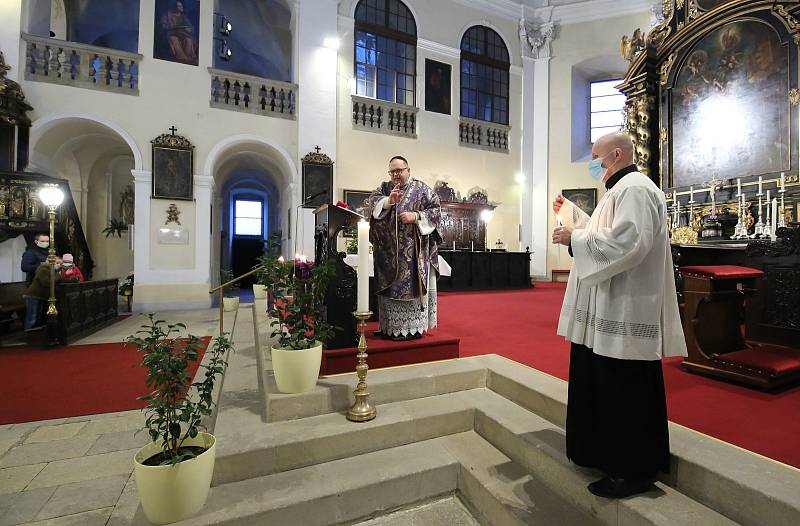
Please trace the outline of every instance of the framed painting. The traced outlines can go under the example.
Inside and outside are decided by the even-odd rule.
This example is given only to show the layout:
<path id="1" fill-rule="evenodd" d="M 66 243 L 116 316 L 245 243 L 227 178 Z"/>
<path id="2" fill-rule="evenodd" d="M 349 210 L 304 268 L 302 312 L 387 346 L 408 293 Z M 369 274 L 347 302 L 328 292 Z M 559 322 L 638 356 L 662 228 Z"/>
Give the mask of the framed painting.
<path id="1" fill-rule="evenodd" d="M 745 19 L 727 23 L 708 33 L 685 53 L 670 90 L 668 111 L 670 124 L 669 187 L 685 187 L 702 185 L 713 177 L 732 180 L 766 174 L 789 172 L 792 162 L 792 110 L 790 106 L 790 37 L 782 35 L 769 23 L 761 19 Z"/>
<path id="2" fill-rule="evenodd" d="M 358 190 L 344 189 L 342 201 L 346 203 L 351 210 L 365 216 L 367 205 L 367 201 L 372 192 Z M 354 237 L 358 234 L 356 228 L 348 228 L 343 231 L 344 237 Z"/>
<path id="3" fill-rule="evenodd" d="M 154 47 L 153 52 L 154 58 L 197 66 L 198 62 L 200 0 L 156 0 L 155 5 L 154 30 Z"/>
<path id="4" fill-rule="evenodd" d="M 316 208 L 323 204 L 332 202 L 332 196 L 333 162 L 328 156 L 318 152 L 312 152 L 303 157 L 302 162 L 302 201 L 303 207 L 310 208 Z"/>
<path id="5" fill-rule="evenodd" d="M 427 111 L 451 115 L 451 65 L 429 59 L 425 59 L 425 110 Z"/>
<path id="6" fill-rule="evenodd" d="M 194 146 L 184 137 L 174 134 L 174 127 L 172 134 L 163 134 L 152 141 L 152 197 L 162 199 L 193 200 L 193 154 Z"/>
<path id="7" fill-rule="evenodd" d="M 597 203 L 597 188 L 585 188 L 583 189 L 563 189 L 561 193 L 564 197 L 572 202 L 588 215 L 591 215 L 595 208 Z"/>

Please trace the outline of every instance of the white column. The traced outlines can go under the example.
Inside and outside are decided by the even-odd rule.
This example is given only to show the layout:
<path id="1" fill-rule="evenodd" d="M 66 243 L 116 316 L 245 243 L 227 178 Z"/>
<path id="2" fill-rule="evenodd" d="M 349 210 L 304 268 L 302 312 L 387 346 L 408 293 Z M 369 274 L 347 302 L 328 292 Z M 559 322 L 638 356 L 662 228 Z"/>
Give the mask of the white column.
<path id="1" fill-rule="evenodd" d="M 549 157 L 549 65 L 552 39 L 556 32 L 556 25 L 549 20 L 553 13 L 550 9 L 545 20 L 531 21 L 520 19 L 520 35 L 523 59 L 523 135 L 521 161 L 524 182 L 521 194 L 521 250 L 528 245 L 533 253 L 531 264 L 531 276 L 544 279 L 547 275 L 547 252 L 550 247 L 548 227 L 548 220 L 551 208 L 548 199 Z"/>
<path id="2" fill-rule="evenodd" d="M 211 207 L 214 184 L 214 176 L 194 175 L 195 214 L 195 267 L 198 274 L 204 283 L 210 284 L 210 273 L 212 268 L 211 247 Z"/>
<path id="3" fill-rule="evenodd" d="M 326 39 L 338 39 L 338 17 L 336 0 L 301 0 L 296 6 L 297 12 L 297 45 L 296 56 L 303 59 L 297 61 L 297 79 L 300 89 L 298 108 L 298 153 L 297 166 L 301 166 L 300 159 L 318 145 L 322 152 L 336 161 L 337 68 L 338 51 L 325 46 Z M 335 171 L 332 189 L 336 188 Z M 300 173 L 296 182 L 301 185 Z"/>
<path id="4" fill-rule="evenodd" d="M 20 34 L 22 29 L 22 0 L 2 0 L 0 3 L 0 51 L 4 52 L 5 63 L 12 68 L 7 74 L 8 79 L 19 82 L 24 77 L 20 69 L 20 62 L 22 55 Z"/>
<path id="5" fill-rule="evenodd" d="M 133 243 L 134 251 L 134 270 L 135 282 L 142 283 L 142 278 L 148 274 L 150 269 L 150 238 L 149 234 L 150 229 L 152 171 L 134 170 L 130 170 L 134 178 L 134 189 L 135 199 Z"/>

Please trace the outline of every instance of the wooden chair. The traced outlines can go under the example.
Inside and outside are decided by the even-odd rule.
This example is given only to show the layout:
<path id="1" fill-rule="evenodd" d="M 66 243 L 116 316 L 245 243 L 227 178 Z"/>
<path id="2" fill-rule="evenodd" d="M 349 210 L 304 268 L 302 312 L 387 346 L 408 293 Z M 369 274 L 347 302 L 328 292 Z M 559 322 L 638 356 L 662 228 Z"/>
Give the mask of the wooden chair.
<path id="1" fill-rule="evenodd" d="M 768 343 L 746 342 L 742 335 L 742 323 L 745 304 L 745 295 L 755 291 L 761 286 L 762 271 L 752 268 L 728 265 L 682 267 L 685 306 L 683 318 L 683 326 L 689 355 L 683 362 L 683 367 L 689 371 L 734 380 L 765 389 L 771 389 L 800 380 L 800 350 Z"/>

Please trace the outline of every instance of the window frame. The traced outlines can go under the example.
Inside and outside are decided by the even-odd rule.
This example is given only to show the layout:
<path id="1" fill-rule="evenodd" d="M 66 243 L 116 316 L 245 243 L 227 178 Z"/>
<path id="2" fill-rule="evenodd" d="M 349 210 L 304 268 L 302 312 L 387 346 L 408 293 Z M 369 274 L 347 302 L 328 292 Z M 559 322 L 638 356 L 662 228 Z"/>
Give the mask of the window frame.
<path id="1" fill-rule="evenodd" d="M 459 109 L 461 117 L 508 126 L 510 121 L 510 54 L 506 43 L 497 31 L 490 27 L 483 25 L 473 25 L 466 30 L 461 39 L 460 46 L 459 76 L 460 84 L 460 92 Z M 490 91 L 481 91 L 479 87 L 474 88 L 466 87 L 463 81 L 465 60 L 476 65 L 488 68 L 489 76 L 466 74 L 480 82 L 486 82 L 491 86 Z M 478 28 L 483 32 L 482 48 L 485 54 L 480 54 L 464 49 L 465 40 L 472 30 Z M 504 62 L 488 55 L 489 41 L 488 36 L 493 33 L 502 45 L 509 62 Z M 465 91 L 469 91 L 475 94 L 476 106 L 476 116 L 465 115 L 464 111 Z M 480 112 L 480 107 L 477 103 L 481 94 L 491 100 L 491 110 L 492 118 L 488 120 L 481 117 Z M 496 71 L 505 74 L 505 93 L 494 91 Z M 494 116 L 497 111 L 502 111 L 505 117 L 502 121 L 495 120 Z M 504 100 L 504 108 L 497 108 L 494 103 L 497 98 Z"/>
<path id="2" fill-rule="evenodd" d="M 592 86 L 599 83 L 613 82 L 617 85 L 622 83 L 625 79 L 614 77 L 609 78 L 602 78 L 588 81 L 589 87 L 589 142 L 591 146 L 595 142 L 592 138 L 592 134 L 595 129 L 602 129 L 608 131 L 604 133 L 610 133 L 614 131 L 620 131 L 624 130 L 625 124 L 624 116 L 626 96 L 617 89 L 618 95 L 606 95 L 592 96 Z M 623 102 L 621 107 L 617 110 L 592 111 L 592 104 L 593 100 L 600 98 L 617 96 L 619 95 L 623 96 Z M 602 113 L 612 113 L 618 111 L 622 116 L 622 120 L 619 127 L 615 130 L 613 126 L 593 126 L 594 122 L 594 115 Z"/>
<path id="3" fill-rule="evenodd" d="M 417 24 L 412 12 L 405 3 L 399 0 L 386 0 L 387 4 L 384 17 L 384 25 L 375 24 L 357 19 L 361 3 L 368 0 L 360 0 L 356 6 L 355 11 L 353 55 L 353 70 L 356 83 L 356 95 L 374 99 L 413 107 L 417 107 L 417 70 L 418 66 L 417 39 Z M 370 64 L 358 61 L 358 32 L 370 34 L 376 38 L 383 38 L 390 41 L 399 42 L 411 46 L 413 50 L 413 75 L 396 69 L 378 68 L 376 55 L 376 64 Z M 388 2 L 395 1 L 405 7 L 414 26 L 414 35 L 389 27 L 389 19 L 392 14 Z M 358 87 L 359 81 L 358 74 L 359 65 L 374 70 L 372 94 L 358 93 Z M 379 83 L 379 71 L 384 71 L 392 73 L 392 100 L 387 100 L 378 97 Z M 398 75 L 411 78 L 412 84 L 411 88 L 404 88 L 400 91 L 411 93 L 411 102 L 398 102 Z M 399 57 L 395 53 L 392 57 Z"/>
<path id="4" fill-rule="evenodd" d="M 233 196 L 233 211 L 232 215 L 233 221 L 233 237 L 240 238 L 264 238 L 265 226 L 265 204 L 264 199 L 253 196 Z M 239 217 L 237 211 L 239 201 L 246 202 L 260 203 L 260 213 L 259 222 L 260 234 L 241 234 L 237 233 L 237 224 Z M 256 219 L 255 217 L 241 216 L 246 219 Z"/>

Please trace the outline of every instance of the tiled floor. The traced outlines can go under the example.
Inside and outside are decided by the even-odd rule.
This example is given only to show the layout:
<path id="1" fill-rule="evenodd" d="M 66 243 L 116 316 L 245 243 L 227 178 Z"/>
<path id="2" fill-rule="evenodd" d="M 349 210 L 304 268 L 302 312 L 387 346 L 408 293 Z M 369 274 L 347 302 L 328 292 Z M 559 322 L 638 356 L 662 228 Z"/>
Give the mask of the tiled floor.
<path id="1" fill-rule="evenodd" d="M 0 526 L 31 524 L 39 526 L 65 526 L 126 525 L 139 505 L 132 474 L 134 453 L 149 440 L 143 432 L 135 433 L 143 427 L 144 415 L 138 410 L 124 412 L 6 425 L 0 426 Z M 162 317 L 168 321 L 180 321 L 186 324 L 188 331 L 199 336 L 216 335 L 218 328 L 218 310 L 196 310 L 165 313 Z M 98 343 L 117 342 L 136 331 L 143 320 L 137 316 L 131 316 L 77 343 Z M 226 313 L 226 324 L 233 324 L 233 313 Z"/>

